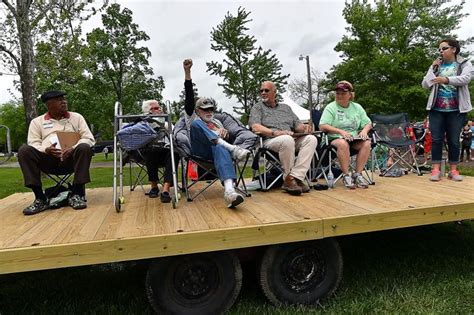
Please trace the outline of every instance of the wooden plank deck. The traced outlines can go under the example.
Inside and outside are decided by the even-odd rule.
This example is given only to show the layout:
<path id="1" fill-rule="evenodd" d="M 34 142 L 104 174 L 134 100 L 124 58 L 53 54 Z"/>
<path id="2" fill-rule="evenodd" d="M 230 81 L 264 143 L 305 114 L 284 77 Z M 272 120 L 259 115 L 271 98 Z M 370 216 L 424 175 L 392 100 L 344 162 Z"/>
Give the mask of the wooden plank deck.
<path id="1" fill-rule="evenodd" d="M 169 204 L 161 204 L 159 200 L 145 197 L 140 189 L 126 193 L 126 200 L 121 213 L 116 213 L 112 203 L 112 188 L 100 188 L 88 190 L 88 209 L 76 211 L 68 207 L 48 211 L 32 216 L 24 216 L 21 210 L 32 201 L 33 195 L 29 193 L 17 193 L 0 200 L 0 274 L 7 273 L 120 261 L 265 245 L 338 236 L 373 231 L 453 221 L 474 218 L 474 177 L 468 177 L 461 183 L 445 179 L 437 183 L 429 183 L 427 176 L 420 177 L 412 174 L 398 178 L 376 178 L 376 185 L 366 190 L 359 189 L 352 191 L 344 189 L 339 182 L 335 189 L 326 191 L 313 191 L 297 198 L 277 190 L 265 193 L 256 192 L 235 210 L 227 209 L 222 198 L 222 188 L 216 185 L 192 202 L 181 200 L 176 210 Z"/>

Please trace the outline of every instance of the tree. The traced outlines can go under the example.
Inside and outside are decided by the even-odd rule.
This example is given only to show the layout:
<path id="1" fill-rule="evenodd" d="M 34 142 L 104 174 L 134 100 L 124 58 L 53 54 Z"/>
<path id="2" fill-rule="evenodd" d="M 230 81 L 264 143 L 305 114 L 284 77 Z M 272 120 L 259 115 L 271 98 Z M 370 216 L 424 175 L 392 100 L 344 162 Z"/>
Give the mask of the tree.
<path id="1" fill-rule="evenodd" d="M 436 50 L 439 40 L 448 37 L 454 37 L 454 31 L 459 28 L 460 22 L 467 14 L 460 13 L 465 2 L 455 5 L 447 5 L 445 1 L 378 1 L 374 4 L 367 1 L 355 1 L 346 3 L 343 14 L 349 26 L 346 30 L 350 33 L 345 35 L 335 48 L 345 60 L 332 68 L 325 83 L 326 88 L 331 88 L 338 80 L 348 80 L 355 84 L 357 101 L 363 105 L 369 112 L 389 113 L 398 112 L 407 112 L 411 119 L 420 119 L 426 115 L 425 107 L 427 98 L 427 91 L 421 88 L 421 81 L 433 59 L 438 55 Z M 470 37 L 466 42 L 470 42 L 474 39 Z"/>
<path id="2" fill-rule="evenodd" d="M 0 32 L 2 35 L 0 38 L 0 64 L 10 71 L 18 74 L 20 78 L 20 88 L 25 109 L 25 117 L 26 125 L 37 116 L 36 99 L 36 73 L 35 46 L 36 40 L 41 39 L 47 30 L 53 30 L 72 20 L 62 20 L 56 19 L 56 23 L 48 25 L 46 22 L 46 16 L 59 16 L 67 10 L 76 18 L 80 15 L 78 14 L 89 4 L 86 2 L 78 2 L 66 0 L 47 1 L 43 0 L 17 0 L 15 5 L 8 0 L 0 0 L 1 5 L 0 8 L 4 9 L 5 15 L 0 17 Z"/>
<path id="3" fill-rule="evenodd" d="M 10 130 L 10 135 L 12 151 L 13 149 L 15 151 L 24 143 L 27 136 L 26 127 L 24 117 L 24 107 L 19 104 L 9 103 L 6 104 L 0 105 L 0 125 L 6 125 Z"/>
<path id="4" fill-rule="evenodd" d="M 136 113 L 141 111 L 141 99 L 154 99 L 161 101 L 161 93 L 164 87 L 164 82 L 161 76 L 154 78 L 153 69 L 149 66 L 148 58 L 152 55 L 147 47 L 139 47 L 139 43 L 149 40 L 149 36 L 138 28 L 137 24 L 133 22 L 132 11 L 126 8 L 122 9 L 119 4 L 112 4 L 107 8 L 106 13 L 102 15 L 103 28 L 96 28 L 91 32 L 87 34 L 87 47 L 84 53 L 85 58 L 88 58 L 87 64 L 88 86 L 84 89 L 94 94 L 89 100 L 97 101 L 96 106 L 92 106 L 101 119 L 94 121 L 94 125 L 100 129 L 104 137 L 111 137 L 112 131 L 113 103 L 118 100 L 122 105 L 124 113 Z"/>
<path id="5" fill-rule="evenodd" d="M 28 1 L 16 0 L 16 7 L 6 0 L 2 0 L 3 5 L 8 12 L 1 27 L 2 39 L 0 43 L 0 51 L 3 55 L 2 62 L 7 64 L 9 68 L 20 76 L 20 83 L 22 96 L 25 108 L 25 118 L 27 125 L 37 114 L 35 96 L 35 89 L 36 91 L 34 68 L 35 68 L 33 34 L 35 27 L 43 17 L 44 11 L 38 11 L 34 15 L 32 8 L 33 0 Z"/>
<path id="6" fill-rule="evenodd" d="M 288 89 L 292 97 L 305 108 L 309 109 L 309 100 L 308 81 L 306 76 L 299 78 L 294 78 L 288 85 Z M 325 98 L 325 94 L 326 90 L 322 87 L 322 83 L 324 79 L 324 75 L 315 69 L 311 67 L 311 81 L 312 99 L 314 108 L 319 108 L 323 102 Z"/>
<path id="7" fill-rule="evenodd" d="M 265 50 L 261 47 L 255 48 L 256 41 L 255 37 L 250 35 L 246 34 L 249 29 L 246 25 L 253 20 L 248 18 L 251 12 L 246 12 L 244 8 L 239 7 L 236 17 L 228 12 L 224 19 L 217 27 L 212 29 L 211 34 L 211 48 L 215 51 L 225 53 L 225 58 L 220 62 L 215 61 L 207 62 L 207 71 L 214 75 L 222 77 L 224 83 L 219 83 L 219 86 L 223 87 L 224 94 L 229 98 L 233 96 L 237 98 L 238 105 L 233 107 L 235 113 L 242 115 L 241 120 L 246 124 L 251 107 L 258 101 L 259 90 L 260 84 L 264 81 L 273 81 L 280 92 L 285 92 L 284 86 L 289 75 L 285 75 L 281 73 L 282 66 L 276 56 L 271 50 Z"/>

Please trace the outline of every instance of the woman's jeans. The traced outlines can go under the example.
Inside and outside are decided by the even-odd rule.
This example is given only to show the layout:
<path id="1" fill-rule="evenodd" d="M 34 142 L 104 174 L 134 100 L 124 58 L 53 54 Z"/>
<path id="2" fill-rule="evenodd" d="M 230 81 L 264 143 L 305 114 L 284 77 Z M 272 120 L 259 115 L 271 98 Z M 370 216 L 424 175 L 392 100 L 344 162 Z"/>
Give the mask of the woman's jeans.
<path id="1" fill-rule="evenodd" d="M 196 119 L 191 124 L 190 136 L 191 138 L 191 148 L 192 154 L 199 157 L 213 162 L 221 181 L 228 179 L 236 180 L 236 175 L 231 154 L 224 146 L 214 144 L 218 137 L 216 134 L 210 130 L 202 120 Z"/>
<path id="2" fill-rule="evenodd" d="M 460 134 L 466 119 L 466 113 L 460 113 L 459 111 L 451 112 L 444 112 L 433 110 L 429 111 L 429 119 L 432 138 L 432 163 L 441 163 L 442 157 L 442 152 L 445 135 L 447 140 L 448 150 L 448 164 L 459 164 L 460 146 Z"/>

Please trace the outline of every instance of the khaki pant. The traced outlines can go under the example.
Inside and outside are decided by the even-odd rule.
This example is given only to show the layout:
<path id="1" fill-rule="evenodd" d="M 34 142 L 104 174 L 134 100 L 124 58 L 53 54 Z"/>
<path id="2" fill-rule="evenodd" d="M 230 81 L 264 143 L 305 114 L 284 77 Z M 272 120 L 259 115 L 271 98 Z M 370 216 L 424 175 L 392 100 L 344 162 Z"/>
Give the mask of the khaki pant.
<path id="1" fill-rule="evenodd" d="M 290 175 L 300 180 L 304 180 L 307 173 L 310 167 L 312 158 L 315 152 L 317 145 L 317 141 L 316 137 L 312 135 L 308 135 L 296 138 L 296 139 L 288 135 L 282 135 L 277 137 L 268 139 L 263 142 L 264 147 L 278 153 L 280 162 L 284 171 L 284 177 Z M 296 151 L 298 154 L 295 160 L 295 155 Z"/>

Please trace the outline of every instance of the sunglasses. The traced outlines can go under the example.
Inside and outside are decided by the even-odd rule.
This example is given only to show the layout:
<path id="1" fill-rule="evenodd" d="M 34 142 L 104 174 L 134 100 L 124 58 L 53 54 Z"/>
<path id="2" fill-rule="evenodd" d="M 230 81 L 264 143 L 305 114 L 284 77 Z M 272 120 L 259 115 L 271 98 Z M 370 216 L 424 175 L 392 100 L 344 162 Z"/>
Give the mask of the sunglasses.
<path id="1" fill-rule="evenodd" d="M 453 48 L 450 46 L 446 46 L 439 48 L 438 51 L 441 52 L 445 51 L 450 48 Z"/>
<path id="2" fill-rule="evenodd" d="M 151 107 L 150 110 L 161 110 L 161 107 Z"/>
<path id="3" fill-rule="evenodd" d="M 270 91 L 270 89 L 260 89 L 260 93 L 266 92 L 265 93 L 271 92 Z"/>

